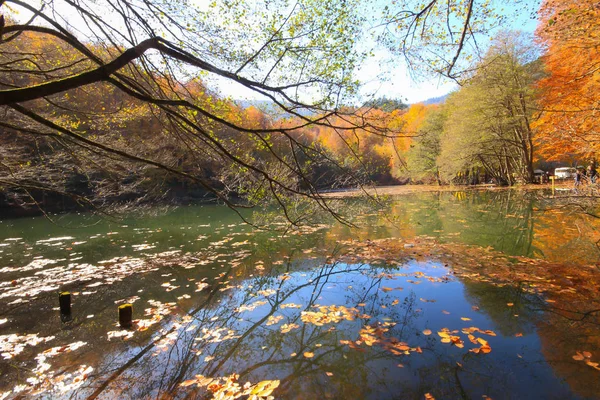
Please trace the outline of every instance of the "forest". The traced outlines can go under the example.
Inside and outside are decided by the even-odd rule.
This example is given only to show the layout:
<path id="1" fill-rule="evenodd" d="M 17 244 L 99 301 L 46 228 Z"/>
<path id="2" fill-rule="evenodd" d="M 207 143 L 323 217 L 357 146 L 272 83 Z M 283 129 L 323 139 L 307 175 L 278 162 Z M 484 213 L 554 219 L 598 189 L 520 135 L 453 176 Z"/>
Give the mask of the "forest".
<path id="1" fill-rule="evenodd" d="M 573 2 L 545 0 L 537 11 L 538 25 L 534 38 L 517 31 L 489 28 L 490 45 L 475 56 L 466 50 L 467 42 L 476 39 L 471 29 L 495 18 L 491 8 L 473 9 L 473 1 L 459 2 L 448 37 L 443 38 L 443 5 L 434 1 L 422 9 L 431 13 L 428 18 L 387 15 L 386 25 L 398 23 L 395 39 L 408 62 L 420 62 L 460 84 L 441 104 L 411 104 L 381 95 L 359 104 L 353 96 L 359 84 L 352 76 L 352 70 L 369 56 L 355 45 L 363 20 L 343 1 L 325 7 L 309 1 L 301 13 L 282 2 L 275 11 L 257 17 L 271 19 L 256 29 L 240 1 L 239 8 L 222 6 L 223 20 L 209 24 L 206 10 L 189 20 L 183 3 L 161 11 L 156 5 L 126 1 L 114 10 L 114 21 L 102 21 L 98 7 L 67 1 L 88 28 L 87 36 L 62 27 L 56 16 L 21 1 L 3 1 L 0 98 L 4 114 L 1 123 L 0 204 L 3 214 L 96 208 L 105 209 L 153 204 L 188 203 L 206 198 L 217 199 L 235 208 L 274 202 L 288 211 L 301 199 L 315 200 L 319 208 L 329 208 L 318 194 L 322 190 L 413 183 L 461 184 L 490 183 L 511 185 L 534 182 L 534 168 L 594 163 L 598 134 L 597 113 L 599 105 L 598 9 L 592 0 Z M 207 85 L 209 73 L 228 79 L 262 94 L 270 107 L 245 105 Z M 446 58 L 428 59 L 407 46 L 416 39 L 423 45 L 451 48 Z M 253 33 L 262 45 L 258 50 L 226 47 Z M 451 33 L 463 27 L 460 41 Z M 228 63 L 240 66 L 235 72 L 225 67 Z M 160 32 L 163 38 L 141 40 Z M 417 27 L 432 35 L 415 35 Z M 28 22 L 21 22 L 24 14 L 33 15 Z"/>

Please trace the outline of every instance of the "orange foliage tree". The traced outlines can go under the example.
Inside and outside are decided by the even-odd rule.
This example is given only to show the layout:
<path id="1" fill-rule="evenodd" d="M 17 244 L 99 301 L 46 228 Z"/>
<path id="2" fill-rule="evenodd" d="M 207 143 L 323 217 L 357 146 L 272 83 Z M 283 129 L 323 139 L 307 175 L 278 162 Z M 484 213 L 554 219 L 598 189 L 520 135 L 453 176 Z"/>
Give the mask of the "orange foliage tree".
<path id="1" fill-rule="evenodd" d="M 556 158 L 569 153 L 580 156 L 591 157 L 600 149 L 600 132 L 597 115 L 600 110 L 600 34 L 600 9 L 596 0 L 545 0 L 539 10 L 540 24 L 536 33 L 541 42 L 548 48 L 544 58 L 547 76 L 540 80 L 542 116 L 536 124 L 539 131 L 538 144 L 542 153 L 550 158 Z"/>

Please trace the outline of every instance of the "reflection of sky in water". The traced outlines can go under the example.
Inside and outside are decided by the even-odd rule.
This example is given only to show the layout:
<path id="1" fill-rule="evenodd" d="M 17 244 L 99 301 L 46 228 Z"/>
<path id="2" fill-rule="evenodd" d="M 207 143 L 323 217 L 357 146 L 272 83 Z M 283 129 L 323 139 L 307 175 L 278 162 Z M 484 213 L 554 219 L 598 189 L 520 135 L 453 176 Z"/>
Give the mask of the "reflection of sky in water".
<path id="1" fill-rule="evenodd" d="M 14 360 L 29 360 L 26 367 L 36 367 L 35 355 L 45 349 L 80 341 L 88 344 L 72 352 L 67 351 L 48 360 L 54 370 L 92 364 L 95 378 L 86 381 L 81 393 L 90 393 L 118 367 L 139 353 L 149 341 L 175 325 L 175 331 L 149 350 L 108 387 L 108 395 L 137 397 L 166 391 L 183 398 L 193 387 L 179 388 L 177 383 L 199 374 L 217 376 L 241 373 L 241 380 L 281 379 L 280 393 L 285 398 L 415 398 L 432 391 L 442 398 L 456 398 L 463 392 L 476 399 L 486 394 L 494 398 L 555 398 L 574 397 L 545 360 L 537 330 L 540 308 L 537 300 L 514 288 L 454 279 L 440 264 L 411 262 L 396 269 L 380 269 L 357 265 L 317 266 L 335 250 L 337 240 L 425 235 L 448 241 L 489 246 L 509 254 L 542 257 L 555 261 L 597 259 L 592 236 L 579 217 L 558 213 L 537 213 L 535 200 L 515 197 L 513 192 L 458 195 L 450 193 L 409 195 L 391 204 L 387 213 L 358 216 L 359 230 L 336 225 L 282 238 L 268 232 L 255 232 L 224 207 L 184 207 L 163 215 L 144 219 L 95 223 L 89 216 L 65 215 L 57 226 L 40 217 L 0 222 L 0 302 L 4 313 L 0 315 L 0 335 L 38 333 L 40 337 L 57 336 L 48 343 L 26 347 Z M 108 341 L 108 331 L 115 331 L 116 304 L 134 296 L 141 297 L 134 304 L 135 318 L 148 319 L 143 310 L 151 307 L 149 300 L 171 305 L 171 314 L 125 342 L 115 338 Z M 339 340 L 358 341 L 360 329 L 378 322 L 385 338 L 394 337 L 423 352 L 397 356 L 380 343 L 354 349 Z M 317 325 L 302 322 L 301 313 L 316 305 L 353 307 L 372 318 Z M 63 326 L 56 314 L 58 287 L 73 292 L 74 322 Z M 470 327 L 495 331 L 497 337 L 474 333 L 490 342 L 491 354 L 474 354 L 468 350 L 476 347 L 461 330 Z M 15 385 L 16 371 L 0 358 L 0 394 Z M 437 332 L 445 328 L 458 331 L 465 348 L 442 343 Z M 63 277 L 78 269 L 94 276 L 74 278 L 66 288 L 61 286 Z M 27 295 L 27 289 L 52 277 L 58 280 L 34 295 Z M 198 339 L 214 333 L 222 340 L 228 328 L 236 338 L 209 343 Z M 157 266 L 147 266 L 151 257 L 168 252 L 175 256 Z M 285 304 L 298 304 L 302 308 L 281 308 Z M 198 283 L 209 285 L 196 293 Z M 421 332 L 427 328 L 433 332 L 429 337 Z M 193 319 L 181 322 L 187 312 Z M 285 323 L 291 331 L 280 333 Z M 315 353 L 307 359 L 304 352 Z"/>
<path id="2" fill-rule="evenodd" d="M 282 382 L 278 393 L 283 398 L 413 398 L 428 392 L 435 393 L 444 398 L 456 398 L 463 390 L 470 398 L 480 398 L 483 394 L 503 399 L 508 392 L 523 398 L 571 397 L 568 387 L 556 380 L 550 367 L 540 354 L 540 343 L 535 332 L 519 337 L 500 335 L 498 328 L 503 321 L 494 321 L 482 310 L 475 311 L 465 295 L 465 285 L 451 278 L 446 281 L 447 270 L 439 265 L 412 262 L 398 269 L 377 269 L 364 265 L 339 265 L 294 272 L 286 279 L 260 277 L 240 282 L 239 288 L 226 291 L 212 304 L 194 314 L 194 319 L 180 327 L 177 343 L 155 356 L 145 357 L 121 378 L 126 382 L 137 382 L 123 393 L 132 397 L 155 394 L 160 376 L 165 387 L 172 387 L 174 395 L 182 395 L 192 389 L 177 388 L 171 379 L 193 379 L 195 375 L 222 376 L 239 373 L 241 382 L 278 379 Z M 360 331 L 367 325 L 389 329 L 384 335 L 384 341 L 394 337 L 410 346 L 409 354 L 394 355 L 379 342 L 371 346 L 361 343 L 352 348 L 339 340 L 361 340 Z M 487 341 L 493 350 L 488 354 L 473 354 L 468 349 L 476 348 L 460 330 L 471 327 L 497 332 L 497 336 L 473 333 Z M 460 331 L 455 334 L 464 340 L 464 348 L 442 343 L 437 332 L 445 328 Z M 321 312 L 335 320 L 320 325 L 303 321 L 302 314 Z M 421 332 L 429 328 L 433 333 L 428 337 Z M 340 312 L 329 306 L 346 306 Z M 289 332 L 281 333 L 282 329 L 296 325 Z M 513 318 L 532 319 L 532 314 Z M 354 316 L 351 322 L 343 318 L 348 314 Z M 488 290 L 493 293 L 497 288 L 489 285 Z M 307 359 L 306 352 L 315 354 Z"/>

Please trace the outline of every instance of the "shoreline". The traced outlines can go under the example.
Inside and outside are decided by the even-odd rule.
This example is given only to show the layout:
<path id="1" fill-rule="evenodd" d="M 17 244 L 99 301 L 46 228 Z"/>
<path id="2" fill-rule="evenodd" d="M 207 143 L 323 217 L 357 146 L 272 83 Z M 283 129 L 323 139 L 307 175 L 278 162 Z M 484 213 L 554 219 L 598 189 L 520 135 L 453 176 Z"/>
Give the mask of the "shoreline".
<path id="1" fill-rule="evenodd" d="M 446 185 L 442 186 L 434 185 L 405 185 L 385 186 L 367 187 L 360 189 L 345 189 L 337 191 L 332 191 L 318 192 L 322 197 L 332 199 L 340 199 L 352 197 L 359 197 L 367 194 L 371 196 L 384 196 L 431 192 L 460 191 L 502 190 L 535 190 L 552 189 L 551 183 L 543 184 L 530 184 L 514 186 L 497 186 L 492 184 L 470 185 Z M 564 190 L 573 188 L 573 183 L 569 180 L 559 182 L 555 184 L 555 188 Z"/>

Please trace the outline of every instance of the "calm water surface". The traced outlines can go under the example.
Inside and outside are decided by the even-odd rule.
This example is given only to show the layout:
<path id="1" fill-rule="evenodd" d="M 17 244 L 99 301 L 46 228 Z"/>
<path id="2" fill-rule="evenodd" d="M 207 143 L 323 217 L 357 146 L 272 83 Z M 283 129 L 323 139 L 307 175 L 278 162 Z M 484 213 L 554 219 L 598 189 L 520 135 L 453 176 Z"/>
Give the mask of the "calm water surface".
<path id="1" fill-rule="evenodd" d="M 500 286 L 454 276 L 452 266 L 435 260 L 382 260 L 378 263 L 335 262 L 336 256 L 352 250 L 349 239 L 361 241 L 392 237 L 401 240 L 409 252 L 416 237 L 490 248 L 511 256 L 522 256 L 591 268 L 600 261 L 598 225 L 594 219 L 547 206 L 525 192 L 501 191 L 497 192 L 450 192 L 409 195 L 396 198 L 385 212 L 359 215 L 355 219 L 359 229 L 328 223 L 303 231 L 290 231 L 283 237 L 273 232 L 254 231 L 227 208 L 216 206 L 181 207 L 164 215 L 110 222 L 83 215 L 65 215 L 52 222 L 42 217 L 0 221 L 0 399 L 22 396 L 52 398 L 199 398 L 240 393 L 267 394 L 269 385 L 278 386 L 271 395 L 285 399 L 417 399 L 429 394 L 436 398 L 600 398 L 600 371 L 584 362 L 600 362 L 600 330 L 595 313 L 565 321 L 555 319 L 544 299 L 517 285 Z M 136 329 L 124 330 L 117 325 L 117 306 L 126 302 L 133 304 Z M 70 322 L 60 321 L 57 291 L 70 290 L 73 310 Z M 590 309 L 600 308 L 595 297 L 590 299 Z M 572 359 L 579 351 L 584 360 Z"/>

